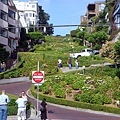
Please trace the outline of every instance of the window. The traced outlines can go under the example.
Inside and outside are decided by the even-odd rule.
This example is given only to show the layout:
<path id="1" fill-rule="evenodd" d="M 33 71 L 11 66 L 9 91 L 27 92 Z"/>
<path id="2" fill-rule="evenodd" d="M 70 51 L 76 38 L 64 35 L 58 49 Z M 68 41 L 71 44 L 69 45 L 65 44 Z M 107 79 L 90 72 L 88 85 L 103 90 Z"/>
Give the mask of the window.
<path id="1" fill-rule="evenodd" d="M 33 17 L 35 17 L 35 14 L 33 12 Z"/>
<path id="2" fill-rule="evenodd" d="M 8 39 L 8 46 L 11 47 L 11 41 L 12 40 Z"/>
<path id="3" fill-rule="evenodd" d="M 15 26 L 9 24 L 8 26 L 9 28 L 8 27 L 9 32 L 15 33 L 16 31 L 16 30 Z"/>
<path id="4" fill-rule="evenodd" d="M 1 0 L 1 2 L 7 5 L 8 5 L 8 0 Z"/>
<path id="5" fill-rule="evenodd" d="M 25 17 L 28 17 L 28 13 L 24 14 L 27 16 Z"/>
<path id="6" fill-rule="evenodd" d="M 35 5 L 32 5 L 32 8 L 35 8 Z"/>
<path id="7" fill-rule="evenodd" d="M 1 28 L 0 29 L 0 35 L 7 38 L 8 37 L 8 33 L 7 29 Z"/>
<path id="8" fill-rule="evenodd" d="M 29 13 L 29 17 L 32 17 L 32 13 Z"/>
<path id="9" fill-rule="evenodd" d="M 0 12 L 1 14 L 0 18 L 3 20 L 7 21 L 7 13 L 5 13 L 5 12 L 1 10 Z"/>
<path id="10" fill-rule="evenodd" d="M 32 21 L 30 21 L 30 25 L 32 25 Z"/>
<path id="11" fill-rule="evenodd" d="M 8 16 L 13 19 L 15 19 L 15 12 L 14 12 L 10 10 L 8 12 Z"/>

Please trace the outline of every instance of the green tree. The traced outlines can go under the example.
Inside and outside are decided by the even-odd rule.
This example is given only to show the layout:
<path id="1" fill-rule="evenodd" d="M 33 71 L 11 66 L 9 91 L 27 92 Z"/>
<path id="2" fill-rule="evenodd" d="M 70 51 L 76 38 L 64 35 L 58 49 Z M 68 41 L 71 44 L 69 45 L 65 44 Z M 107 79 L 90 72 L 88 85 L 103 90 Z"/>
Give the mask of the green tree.
<path id="1" fill-rule="evenodd" d="M 43 34 L 40 32 L 30 32 L 29 34 L 31 38 L 35 40 L 36 41 L 40 39 L 45 39 Z"/>
<path id="2" fill-rule="evenodd" d="M 115 43 L 114 48 L 116 53 L 116 57 L 117 59 L 120 58 L 120 39 L 119 41 Z"/>
<path id="3" fill-rule="evenodd" d="M 44 33 L 50 35 L 54 33 L 53 24 L 49 24 L 48 21 L 50 19 L 50 15 L 44 12 L 44 9 L 43 11 L 42 6 L 39 6 L 39 22 L 38 20 L 39 26 L 40 26 L 42 26 L 40 27 L 39 28 L 39 30 Z M 42 27 L 43 26 L 47 26 L 46 31 L 44 31 L 44 27 Z"/>

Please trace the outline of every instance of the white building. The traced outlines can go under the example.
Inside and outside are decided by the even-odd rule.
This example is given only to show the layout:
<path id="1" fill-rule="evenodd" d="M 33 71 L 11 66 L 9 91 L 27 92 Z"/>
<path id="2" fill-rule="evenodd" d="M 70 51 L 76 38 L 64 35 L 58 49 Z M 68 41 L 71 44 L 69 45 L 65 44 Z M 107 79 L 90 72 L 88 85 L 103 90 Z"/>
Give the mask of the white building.
<path id="1" fill-rule="evenodd" d="M 113 13 L 114 25 L 113 23 L 114 27 L 117 27 L 115 28 L 120 29 L 120 0 L 118 0 L 115 4 L 114 10 Z"/>
<path id="2" fill-rule="evenodd" d="M 19 24 L 20 26 L 19 16 L 16 8 L 12 0 L 1 0 L 0 5 L 0 47 L 2 47 L 6 49 L 11 55 L 11 52 L 13 52 L 14 48 L 15 50 L 18 45 L 18 41 L 20 37 L 20 33 Z"/>
<path id="3" fill-rule="evenodd" d="M 39 18 L 39 12 L 38 5 L 38 1 L 34 0 L 26 1 L 27 2 L 22 2 L 18 0 L 13 0 L 14 3 L 19 12 L 21 24 L 22 24 L 22 27 L 26 28 L 26 32 L 28 32 L 28 29 L 30 25 L 37 26 L 37 22 Z"/>

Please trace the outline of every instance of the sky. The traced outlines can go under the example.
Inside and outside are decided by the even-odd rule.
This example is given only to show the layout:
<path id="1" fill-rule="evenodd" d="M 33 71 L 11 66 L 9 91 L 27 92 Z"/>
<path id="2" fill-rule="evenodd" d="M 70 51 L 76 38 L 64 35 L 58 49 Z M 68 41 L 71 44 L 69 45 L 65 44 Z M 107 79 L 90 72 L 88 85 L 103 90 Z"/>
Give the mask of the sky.
<path id="1" fill-rule="evenodd" d="M 81 15 L 85 15 L 85 14 L 87 10 L 87 6 L 89 3 L 93 3 L 97 1 L 105 1 L 103 0 L 38 0 L 38 4 L 43 7 L 42 8 L 43 10 L 50 15 L 50 20 L 48 22 L 50 25 L 51 23 L 55 26 L 56 25 L 79 25 L 80 23 L 80 17 Z M 65 36 L 65 35 L 70 33 L 71 30 L 74 30 L 78 27 L 54 27 L 54 35 L 60 35 Z"/>

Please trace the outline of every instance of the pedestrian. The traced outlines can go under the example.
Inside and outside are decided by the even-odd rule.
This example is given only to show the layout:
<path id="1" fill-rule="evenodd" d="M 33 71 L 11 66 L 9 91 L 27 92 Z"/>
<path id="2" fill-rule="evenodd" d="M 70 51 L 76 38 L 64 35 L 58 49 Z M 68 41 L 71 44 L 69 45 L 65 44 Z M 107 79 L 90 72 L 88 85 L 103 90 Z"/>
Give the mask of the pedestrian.
<path id="1" fill-rule="evenodd" d="M 2 63 L 1 61 L 1 72 L 4 72 L 6 70 L 6 66 L 5 62 Z"/>
<path id="2" fill-rule="evenodd" d="M 2 94 L 0 96 L 0 120 L 7 120 L 8 110 L 8 106 L 7 106 L 10 101 L 9 97 L 6 95 L 6 91 L 4 90 L 2 90 Z"/>
<path id="3" fill-rule="evenodd" d="M 0 60 L 0 72 L 2 72 L 2 62 Z"/>
<path id="4" fill-rule="evenodd" d="M 26 100 L 26 98 L 28 102 L 27 96 L 25 91 L 21 91 L 23 92 L 20 94 L 22 94 L 22 98 Z M 27 111 L 26 106 L 27 102 L 25 105 L 25 109 L 24 107 L 25 111 L 25 120 L 27 117 Z"/>
<path id="5" fill-rule="evenodd" d="M 17 111 L 18 120 L 25 120 L 26 118 L 26 113 L 25 109 L 27 101 L 27 99 L 21 97 L 23 96 L 20 94 L 18 99 L 15 101 L 18 106 L 18 113 Z"/>
<path id="6" fill-rule="evenodd" d="M 72 67 L 72 62 L 71 58 L 68 58 L 67 63 L 67 64 L 70 70 Z"/>
<path id="7" fill-rule="evenodd" d="M 46 105 L 47 107 L 46 99 L 44 98 L 41 103 L 40 112 L 41 110 L 41 120 L 46 120 L 47 118 L 47 109 Z"/>
<path id="8" fill-rule="evenodd" d="M 3 67 L 3 63 L 1 61 L 0 66 L 1 71 L 2 73 L 4 68 Z"/>
<path id="9" fill-rule="evenodd" d="M 62 60 L 60 59 L 58 59 L 58 67 L 61 68 L 63 67 L 62 62 Z"/>
<path id="10" fill-rule="evenodd" d="M 77 70 L 78 68 L 78 61 L 76 57 L 75 62 L 75 66 Z"/>
<path id="11" fill-rule="evenodd" d="M 4 61 L 2 65 L 3 69 L 3 73 L 6 69 L 6 65 Z"/>

